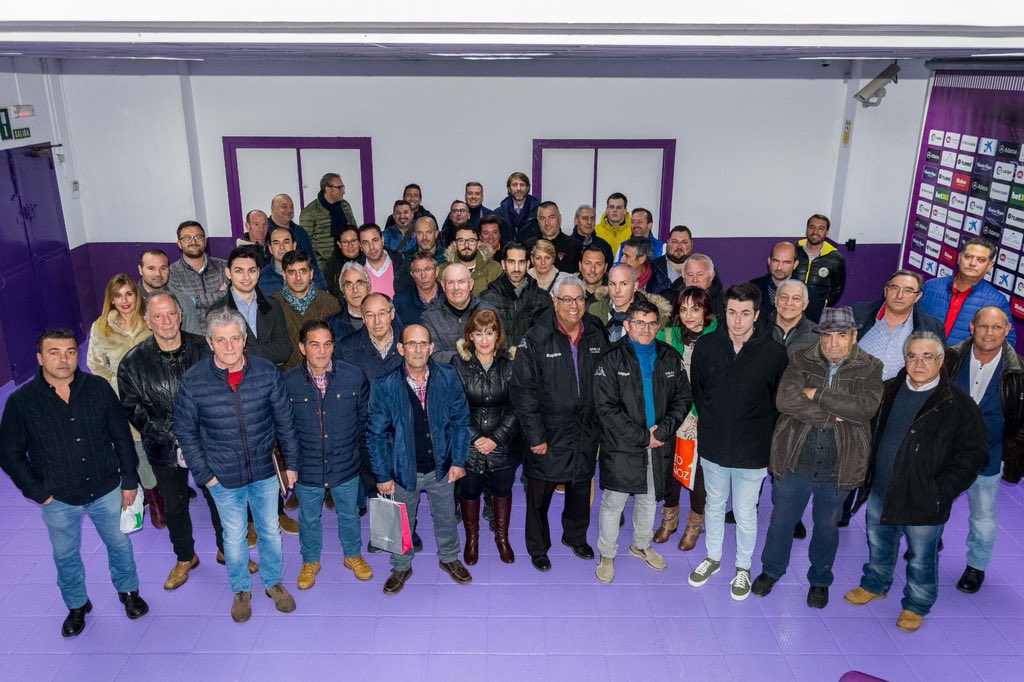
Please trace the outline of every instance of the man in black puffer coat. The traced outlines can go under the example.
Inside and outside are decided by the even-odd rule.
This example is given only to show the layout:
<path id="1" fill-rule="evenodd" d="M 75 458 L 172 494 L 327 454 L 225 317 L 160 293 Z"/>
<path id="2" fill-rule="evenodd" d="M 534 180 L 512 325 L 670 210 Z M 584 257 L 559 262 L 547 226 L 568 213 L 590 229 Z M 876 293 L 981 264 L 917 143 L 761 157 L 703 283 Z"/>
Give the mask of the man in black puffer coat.
<path id="1" fill-rule="evenodd" d="M 481 300 L 494 306 L 501 321 L 508 344 L 512 347 L 516 346 L 541 313 L 551 308 L 551 297 L 539 288 L 535 280 L 526 273 L 529 266 L 527 247 L 517 242 L 505 246 L 501 263 L 503 274 L 489 284 L 488 288 L 479 295 Z"/>
<path id="2" fill-rule="evenodd" d="M 608 347 L 607 335 L 599 321 L 584 312 L 586 291 L 580 278 L 571 276 L 559 279 L 552 288 L 553 313 L 544 315 L 526 334 L 519 345 L 514 365 L 511 392 L 512 403 L 520 420 L 529 451 L 525 453 L 524 472 L 527 478 L 526 545 L 534 567 L 541 571 L 550 571 L 548 511 L 556 485 L 565 484 L 565 507 L 562 515 L 563 541 L 579 558 L 592 559 L 595 553 L 585 540 L 589 522 L 590 493 L 598 445 L 598 428 L 592 393 L 593 376 L 598 360 Z"/>

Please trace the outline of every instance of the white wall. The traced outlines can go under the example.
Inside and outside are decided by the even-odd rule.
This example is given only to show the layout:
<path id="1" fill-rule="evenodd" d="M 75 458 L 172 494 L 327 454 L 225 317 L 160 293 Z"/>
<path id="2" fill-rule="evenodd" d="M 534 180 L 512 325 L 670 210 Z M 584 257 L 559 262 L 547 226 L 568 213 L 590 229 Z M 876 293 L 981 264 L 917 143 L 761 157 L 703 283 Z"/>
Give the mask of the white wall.
<path id="1" fill-rule="evenodd" d="M 260 75 L 257 67 L 199 64 L 190 78 L 196 122 L 195 148 L 191 148 L 185 125 L 181 83 L 176 64 L 64 62 L 58 90 L 65 97 L 70 133 L 64 141 L 74 149 L 81 186 L 82 221 L 89 241 L 169 241 L 177 222 L 204 214 L 211 236 L 230 234 L 222 136 L 250 135 L 371 136 L 373 145 L 376 218 L 381 222 L 407 181 L 423 185 L 425 205 L 441 215 L 471 177 L 484 182 L 486 205 L 495 206 L 504 194 L 504 180 L 512 169 L 530 171 L 533 138 L 676 138 L 677 154 L 672 223 L 686 223 L 702 236 L 736 237 L 799 233 L 808 213 L 830 210 L 847 92 L 839 71 L 827 77 L 556 78 L 334 75 L 325 64 L 277 66 Z M 842 216 L 836 217 L 838 236 L 875 244 L 900 242 L 925 95 L 926 75 L 919 69 L 892 87 L 880 108 L 857 112 Z M 201 168 L 203 205 L 196 208 L 188 154 L 195 154 Z"/>

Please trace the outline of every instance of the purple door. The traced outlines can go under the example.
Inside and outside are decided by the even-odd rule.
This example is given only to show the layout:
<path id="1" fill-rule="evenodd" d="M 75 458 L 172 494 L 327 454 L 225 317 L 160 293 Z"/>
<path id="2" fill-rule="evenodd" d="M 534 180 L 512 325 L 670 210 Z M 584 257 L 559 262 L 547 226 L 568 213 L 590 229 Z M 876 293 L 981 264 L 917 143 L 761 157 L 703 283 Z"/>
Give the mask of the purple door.
<path id="1" fill-rule="evenodd" d="M 5 151 L 0 159 L 0 326 L 7 357 L 6 366 L 0 366 L 0 383 L 13 378 L 19 383 L 30 377 L 36 370 L 35 341 L 42 329 L 49 327 L 69 327 L 82 339 L 82 330 L 75 282 L 51 152 L 37 147 L 24 147 Z"/>

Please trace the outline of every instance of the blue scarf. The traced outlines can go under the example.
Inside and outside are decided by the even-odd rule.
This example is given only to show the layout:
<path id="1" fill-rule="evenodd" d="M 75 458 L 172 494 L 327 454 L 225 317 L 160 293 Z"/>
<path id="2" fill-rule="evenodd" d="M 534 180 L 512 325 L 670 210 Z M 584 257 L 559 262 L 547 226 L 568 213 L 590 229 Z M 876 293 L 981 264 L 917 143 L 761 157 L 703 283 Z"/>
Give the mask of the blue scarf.
<path id="1" fill-rule="evenodd" d="M 295 296 L 293 292 L 286 286 L 282 288 L 283 297 L 287 303 L 297 311 L 300 315 L 304 315 L 308 306 L 312 303 L 316 296 L 317 290 L 314 284 L 310 283 L 306 294 L 301 299 Z"/>

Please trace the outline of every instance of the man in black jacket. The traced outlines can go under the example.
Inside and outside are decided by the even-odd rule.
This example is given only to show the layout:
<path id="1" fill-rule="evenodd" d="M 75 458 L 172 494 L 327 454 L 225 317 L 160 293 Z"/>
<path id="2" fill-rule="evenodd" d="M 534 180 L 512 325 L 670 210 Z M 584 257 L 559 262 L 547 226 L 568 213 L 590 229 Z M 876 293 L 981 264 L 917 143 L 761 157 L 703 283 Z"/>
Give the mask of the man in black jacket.
<path id="1" fill-rule="evenodd" d="M 494 306 L 500 319 L 509 347 L 516 346 L 538 316 L 551 307 L 551 297 L 539 288 L 535 280 L 527 274 L 529 264 L 527 247 L 517 242 L 505 246 L 501 263 L 503 274 L 489 284 L 488 288 L 479 295 L 481 300 Z"/>
<path id="2" fill-rule="evenodd" d="M 866 518 L 869 554 L 859 585 L 845 594 L 846 601 L 859 606 L 885 597 L 891 585 L 901 537 L 906 536 L 910 554 L 901 612 L 896 627 L 909 632 L 917 630 L 935 602 L 938 590 L 938 544 L 955 498 L 968 488 L 988 462 L 985 425 L 976 403 L 941 371 L 944 353 L 942 338 L 931 332 L 912 332 L 904 346 L 905 370 L 886 382 L 882 402 L 873 424 L 874 439 L 873 454 L 861 501 L 867 496 Z"/>
<path id="3" fill-rule="evenodd" d="M 580 559 L 594 559 L 593 550 L 586 540 L 589 518 L 590 495 L 597 451 L 597 422 L 593 407 L 592 380 L 598 360 L 608 346 L 606 331 L 599 321 L 585 313 L 585 292 L 583 283 L 575 276 L 559 278 L 552 288 L 553 313 L 546 314 L 528 331 L 519 345 L 514 363 L 510 394 L 512 403 L 522 425 L 528 451 L 524 456 L 524 472 L 527 478 L 526 544 L 533 566 L 543 572 L 552 568 L 547 553 L 551 546 L 548 512 L 556 485 L 565 484 L 565 506 L 562 516 L 562 540 Z"/>
<path id="4" fill-rule="evenodd" d="M 595 574 L 600 582 L 610 583 L 613 579 L 620 516 L 629 496 L 634 494 L 632 542 L 629 546 L 630 555 L 641 558 L 654 570 L 663 570 L 667 565 L 662 556 L 651 547 L 657 500 L 665 496 L 672 467 L 676 431 L 689 411 L 693 399 L 680 355 L 670 345 L 654 339 L 659 327 L 657 305 L 639 299 L 631 307 L 625 324 L 628 337 L 613 345 L 600 361 L 594 376 L 595 407 L 602 427 L 600 458 L 602 498 L 600 503 L 598 549 L 601 554 Z"/>
<path id="5" fill-rule="evenodd" d="M 118 383 L 121 401 L 130 421 L 142 435 L 143 446 L 155 474 L 159 490 L 165 502 L 168 534 L 177 560 L 163 585 L 166 590 L 176 589 L 187 581 L 189 572 L 199 564 L 189 511 L 188 484 L 189 473 L 171 428 L 174 398 L 182 376 L 190 367 L 210 356 L 210 349 L 204 338 L 180 330 L 181 313 L 175 298 L 169 292 L 152 295 L 145 306 L 145 320 L 153 335 L 128 351 L 118 367 Z M 201 489 L 209 507 L 216 538 L 218 563 L 224 563 L 222 527 L 215 503 L 205 485 Z M 259 569 L 253 562 L 249 571 L 254 572 Z"/>
<path id="6" fill-rule="evenodd" d="M 797 254 L 795 245 L 791 242 L 783 241 L 774 245 L 767 262 L 768 268 L 768 273 L 750 281 L 758 286 L 762 293 L 761 308 L 761 315 L 763 319 L 777 309 L 776 300 L 778 290 L 782 283 L 792 278 L 797 263 Z M 819 320 L 823 306 L 820 298 L 815 290 L 808 288 L 807 293 L 807 304 L 805 312 L 806 316 L 815 323 Z"/>
<path id="7" fill-rule="evenodd" d="M 77 343 L 69 329 L 47 329 L 37 340 L 37 359 L 40 369 L 34 378 L 14 392 L 8 400 L 0 422 L 0 465 L 25 497 L 40 505 L 51 541 L 61 595 L 69 611 L 61 630 L 65 637 L 77 636 L 85 627 L 85 617 L 92 607 L 86 592 L 85 571 L 80 553 L 82 516 L 88 514 L 106 548 L 112 581 L 129 618 L 134 619 L 148 613 L 148 606 L 138 593 L 139 584 L 131 541 L 119 528 L 121 509 L 133 503 L 138 492 L 137 456 L 124 412 L 107 380 L 78 370 Z"/>
<path id="8" fill-rule="evenodd" d="M 751 586 L 749 571 L 757 533 L 757 503 L 762 482 L 767 472 L 772 434 L 776 418 L 775 395 L 787 362 L 785 348 L 766 334 L 754 335 L 755 323 L 759 314 L 760 290 L 747 282 L 730 287 L 725 296 L 725 325 L 697 340 L 691 361 L 691 382 L 698 415 L 698 440 L 707 496 L 705 516 L 707 557 L 689 575 L 689 585 L 700 587 L 720 568 L 726 503 L 731 491 L 736 527 L 736 572 L 731 584 L 731 597 L 736 600 L 747 599 Z"/>
<path id="9" fill-rule="evenodd" d="M 793 276 L 802 281 L 817 293 L 824 306 L 836 307 L 845 288 L 846 276 L 845 259 L 838 249 L 826 239 L 830 228 L 830 218 L 820 214 L 814 214 L 807 219 L 805 237 L 797 242 L 797 264 Z"/>

